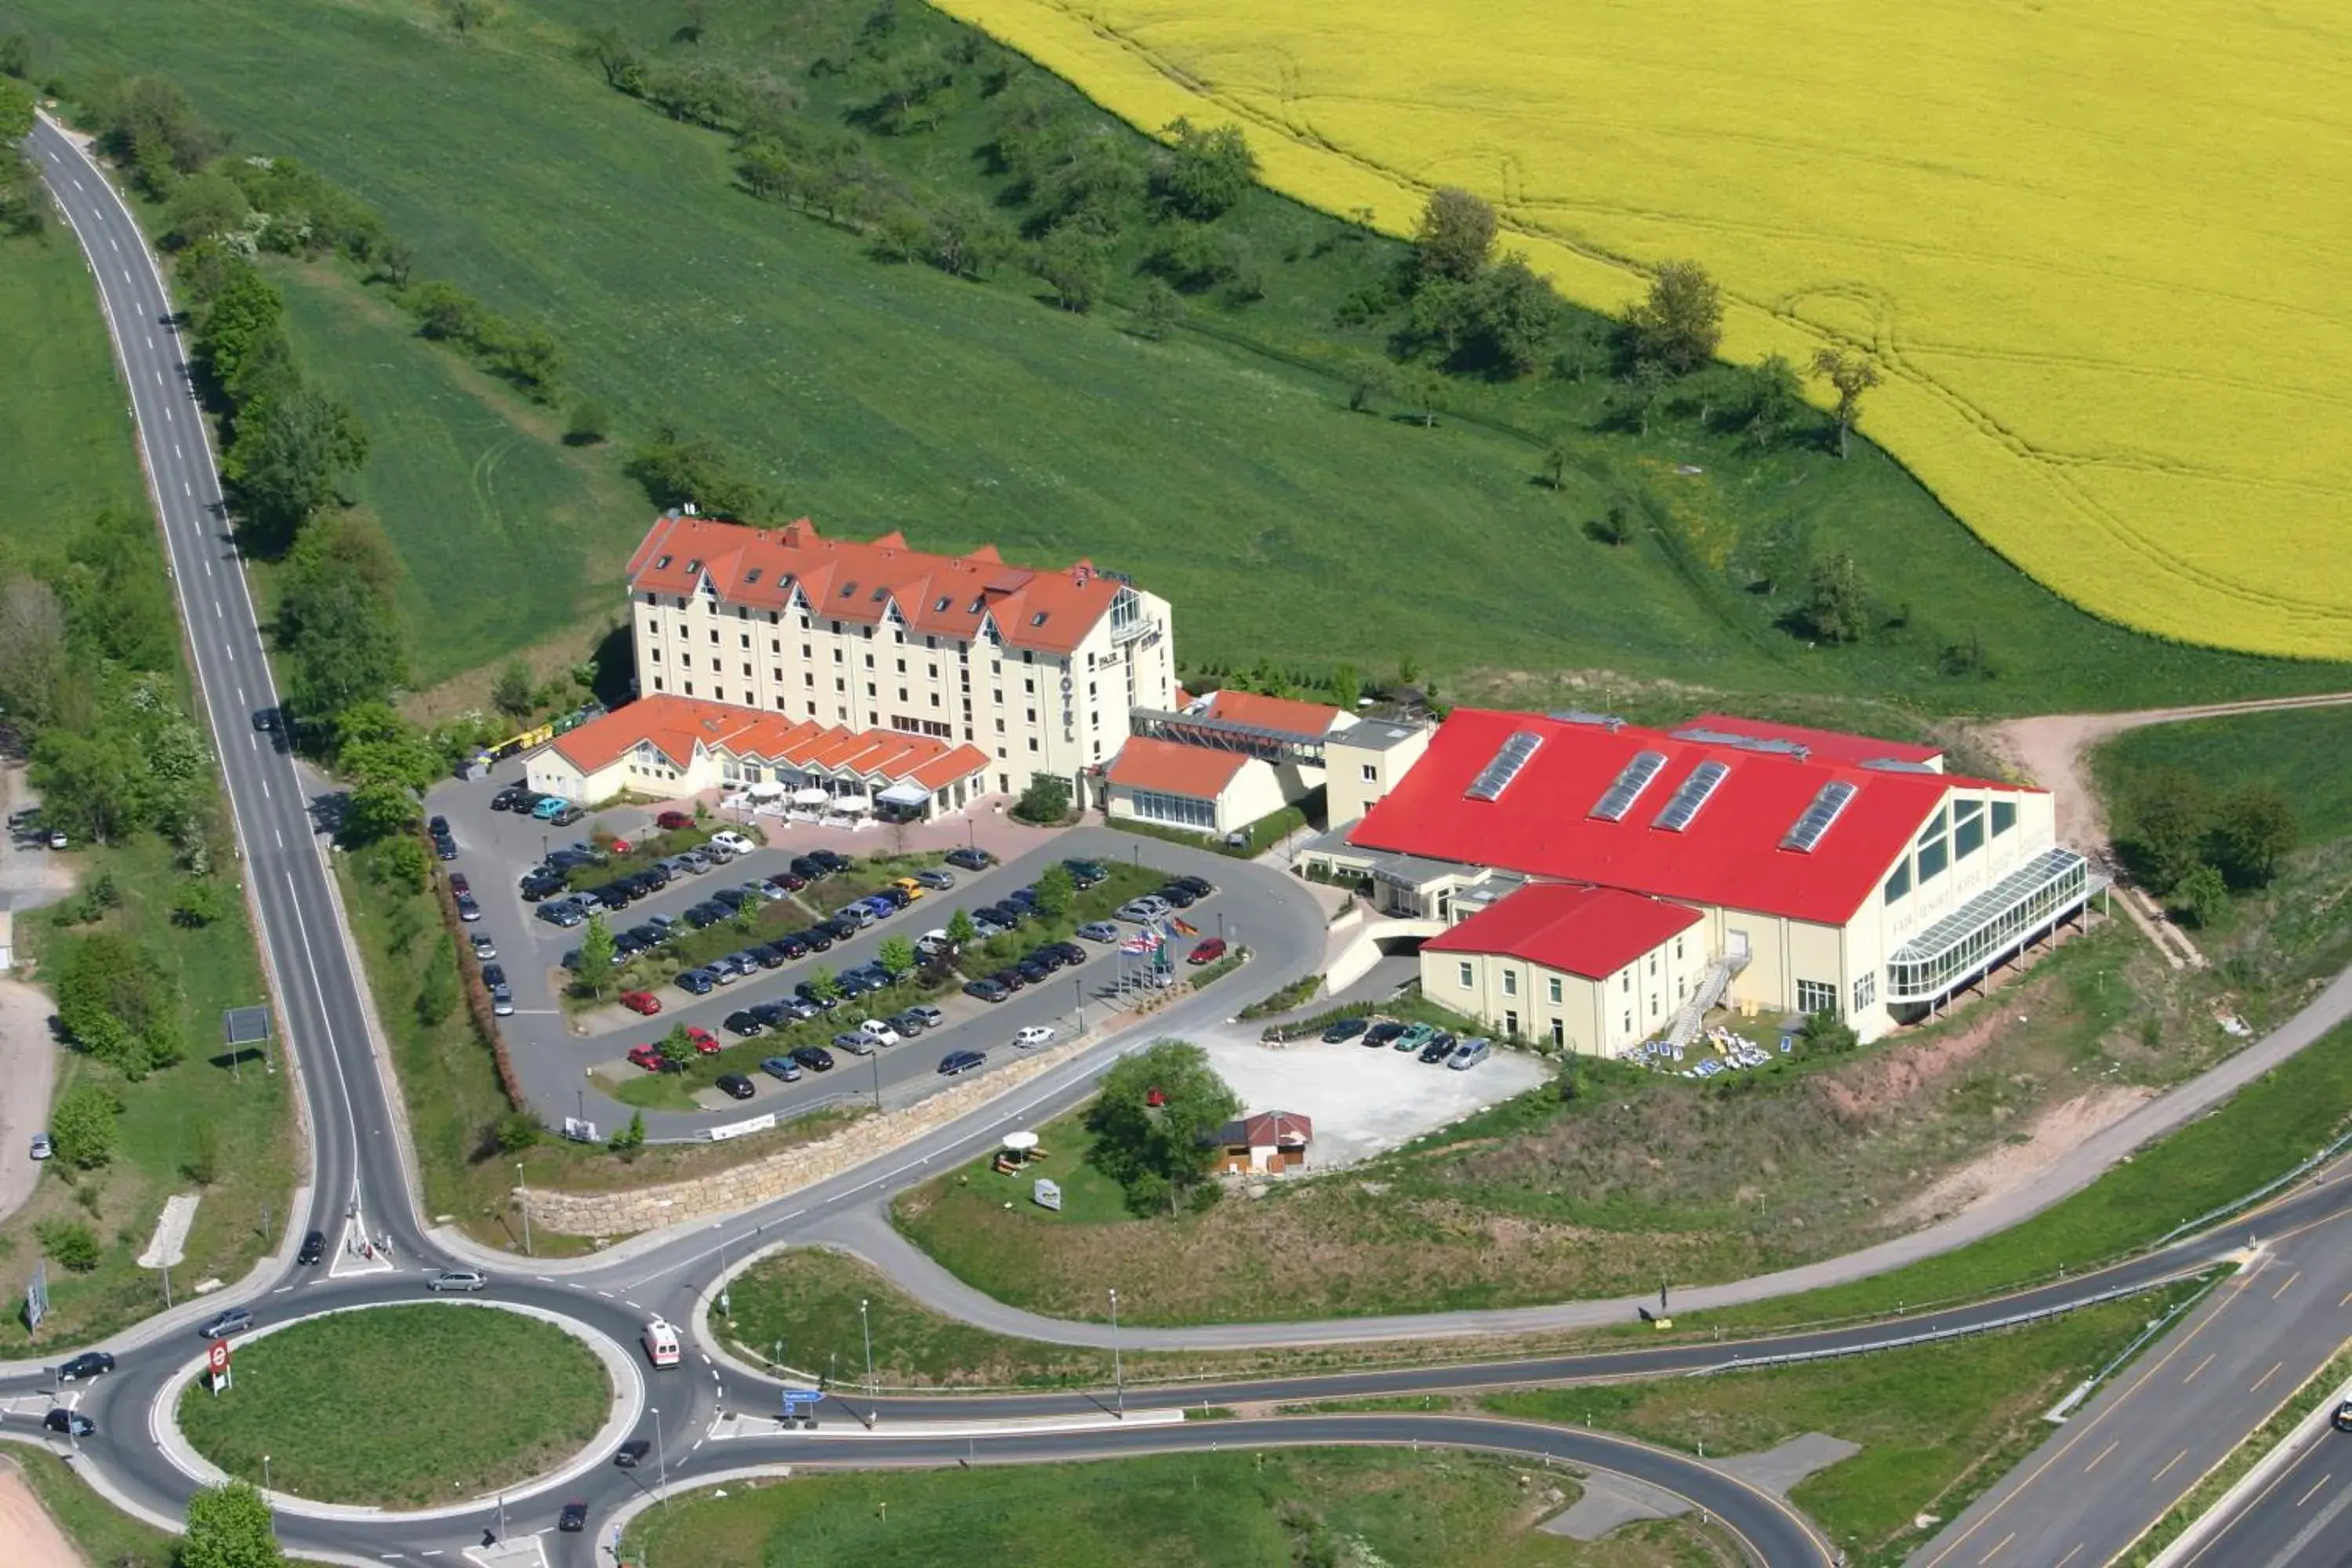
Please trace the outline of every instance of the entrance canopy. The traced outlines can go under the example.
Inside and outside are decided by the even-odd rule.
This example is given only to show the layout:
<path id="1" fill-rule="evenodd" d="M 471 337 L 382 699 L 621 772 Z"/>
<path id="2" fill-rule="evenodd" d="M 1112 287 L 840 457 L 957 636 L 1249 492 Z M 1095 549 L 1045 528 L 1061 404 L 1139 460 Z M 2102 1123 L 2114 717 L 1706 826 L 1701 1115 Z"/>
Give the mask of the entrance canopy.
<path id="1" fill-rule="evenodd" d="M 910 807 L 919 807 L 929 804 L 932 798 L 933 792 L 925 786 L 909 781 L 894 784 L 882 791 L 876 798 L 880 805 Z"/>

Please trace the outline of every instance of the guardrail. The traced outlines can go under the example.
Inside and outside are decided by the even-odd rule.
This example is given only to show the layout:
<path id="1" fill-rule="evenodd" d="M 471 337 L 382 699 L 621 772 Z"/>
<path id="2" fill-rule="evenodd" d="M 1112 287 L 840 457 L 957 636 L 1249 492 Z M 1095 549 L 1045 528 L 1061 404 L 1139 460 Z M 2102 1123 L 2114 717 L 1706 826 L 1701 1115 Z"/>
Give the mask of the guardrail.
<path id="1" fill-rule="evenodd" d="M 2193 1234 L 2289 1186 L 2352 1147 L 2352 1132 L 2347 1132 L 2319 1151 L 2285 1173 L 2237 1198 L 2183 1223 L 2153 1242 L 2148 1250 L 2159 1249 L 2183 1236 Z"/>

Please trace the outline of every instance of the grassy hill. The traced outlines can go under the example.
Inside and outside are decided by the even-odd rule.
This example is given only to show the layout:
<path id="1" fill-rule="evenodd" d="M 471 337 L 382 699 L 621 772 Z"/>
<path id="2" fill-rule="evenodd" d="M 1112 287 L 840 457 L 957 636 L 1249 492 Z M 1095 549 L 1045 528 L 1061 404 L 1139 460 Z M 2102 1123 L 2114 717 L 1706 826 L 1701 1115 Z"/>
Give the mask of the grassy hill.
<path id="1" fill-rule="evenodd" d="M 12 370 L 0 380 L 0 452 L 7 453 L 7 506 L 0 510 L 0 549 L 16 552 L 0 564 L 16 565 L 108 507 L 137 509 L 146 504 L 130 433 L 131 417 L 89 275 L 69 229 L 52 222 L 44 239 L 14 237 L 0 241 L 0 339 L 11 343 Z"/>
<path id="2" fill-rule="evenodd" d="M 58 40 L 58 69 L 166 70 L 251 150 L 299 155 L 377 207 L 418 249 L 421 268 L 560 336 L 577 390 L 610 406 L 624 437 L 667 420 L 719 439 L 792 506 L 842 534 L 899 529 L 931 548 L 998 542 L 1009 558 L 1050 562 L 1081 553 L 1134 573 L 1177 603 L 1186 662 L 1391 670 L 1402 655 L 1449 678 L 1592 668 L 1699 679 L 1730 692 L 1881 692 L 1934 710 L 2023 710 L 2352 685 L 2344 668 L 2274 663 L 2168 645 L 2093 621 L 2005 566 L 1875 450 L 1842 466 L 1819 448 L 1754 452 L 1684 415 L 1641 435 L 1606 429 L 1602 378 L 1458 383 L 1437 427 L 1349 409 L 1348 364 L 1378 350 L 1391 324 L 1333 325 L 1339 302 L 1389 274 L 1398 247 L 1261 192 L 1223 221 L 1248 247 L 1264 297 L 1200 294 L 1166 343 L 1131 331 L 1139 235 L 1116 257 L 1109 302 L 1087 317 L 1052 310 L 1034 279 L 1004 268 L 982 284 L 874 258 L 864 237 L 744 193 L 724 136 L 673 121 L 612 90 L 575 50 L 583 28 L 617 22 L 663 56 L 753 64 L 793 84 L 804 123 L 834 135 L 872 98 L 859 75 L 810 75 L 810 63 L 872 10 L 858 0 L 720 0 L 698 45 L 671 37 L 683 14 L 585 0 L 506 0 L 490 26 L 460 39 L 432 7 L 399 0 L 121 0 L 102 9 L 19 0 L 17 16 Z M 597 599 L 647 509 L 614 488 L 614 456 L 571 461 L 503 392 L 434 372 L 339 306 L 294 303 L 302 357 L 363 405 L 376 443 L 364 490 L 407 558 L 424 671 L 445 674 L 544 638 Z M 1001 197 L 1009 183 L 984 156 L 1001 110 L 980 69 L 958 69 L 927 132 L 865 138 L 866 155 L 910 188 Z M 1816 649 L 1785 628 L 1796 573 L 1765 566 L 1847 551 L 1878 601 L 1877 629 L 1858 646 Z M 944 53 L 958 47 L 954 23 L 900 5 L 893 36 Z M 1131 135 L 1048 78 L 1024 84 L 1107 135 Z M 1613 499 L 1632 510 L 1633 542 L 1612 548 L 1584 531 Z M 1562 489 L 1539 480 L 1542 445 L 1563 430 L 1575 449 Z"/>

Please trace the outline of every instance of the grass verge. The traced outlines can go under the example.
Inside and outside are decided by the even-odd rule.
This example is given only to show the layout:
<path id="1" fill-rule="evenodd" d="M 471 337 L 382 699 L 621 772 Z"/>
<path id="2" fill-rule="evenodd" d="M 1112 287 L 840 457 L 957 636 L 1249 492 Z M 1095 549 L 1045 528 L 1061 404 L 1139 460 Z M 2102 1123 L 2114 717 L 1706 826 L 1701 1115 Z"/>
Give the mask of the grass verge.
<path id="1" fill-rule="evenodd" d="M 1920 1349 L 1755 1372 L 1494 1395 L 1485 1403 L 1501 1414 L 1622 1432 L 1679 1449 L 1717 1457 L 1758 1452 L 1807 1432 L 1822 1432 L 1860 1445 L 1863 1451 L 1806 1479 L 1790 1495 L 1860 1567 L 1897 1563 L 1933 1531 L 1914 1525 L 1919 1515 L 1948 1520 L 2049 1435 L 2041 1414 L 2129 1342 L 2168 1303 L 2147 1297 L 2098 1306 L 2029 1327 Z"/>
<path id="2" fill-rule="evenodd" d="M 180 1423 L 192 1446 L 234 1477 L 262 1484 L 264 1454 L 270 1456 L 268 1480 L 280 1490 L 316 1501 L 404 1509 L 450 1503 L 525 1479 L 575 1454 L 600 1427 L 611 1402 L 611 1382 L 593 1353 L 553 1324 L 502 1310 L 449 1302 L 337 1312 L 254 1340 L 238 1349 L 231 1388 L 215 1396 L 199 1378 L 180 1397 Z"/>
<path id="3" fill-rule="evenodd" d="M 641 1515 L 624 1548 L 642 1553 L 646 1568 L 750 1568 L 782 1560 L 824 1561 L 833 1568 L 899 1568 L 902 1564 L 1050 1560 L 1056 1568 L 1204 1568 L 1231 1563 L 1386 1563 L 1397 1568 L 1675 1568 L 1737 1560 L 1727 1541 L 1692 1521 L 1646 1521 L 1589 1547 L 1539 1533 L 1533 1526 L 1574 1498 L 1576 1483 L 1495 1457 L 1431 1450 L 1304 1448 L 1143 1458 L 1090 1464 L 806 1477 L 702 1495 Z"/>

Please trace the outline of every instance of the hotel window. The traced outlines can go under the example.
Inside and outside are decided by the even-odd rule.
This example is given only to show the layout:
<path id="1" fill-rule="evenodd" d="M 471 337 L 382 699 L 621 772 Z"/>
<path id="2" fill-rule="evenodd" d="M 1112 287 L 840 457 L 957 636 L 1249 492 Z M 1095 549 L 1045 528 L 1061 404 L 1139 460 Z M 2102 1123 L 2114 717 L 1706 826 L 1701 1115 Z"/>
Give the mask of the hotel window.
<path id="1" fill-rule="evenodd" d="M 694 695 L 694 686 L 692 680 L 684 683 L 684 694 L 689 696 Z"/>
<path id="2" fill-rule="evenodd" d="M 1213 802 L 1166 795 L 1151 791 L 1137 790 L 1131 795 L 1136 816 L 1142 820 L 1191 828 L 1213 831 L 1214 825 L 1214 807 Z"/>
<path id="3" fill-rule="evenodd" d="M 1801 979 L 1796 982 L 1796 998 L 1799 1010 L 1809 1016 L 1824 1012 L 1834 1013 L 1837 1007 L 1837 990 L 1833 984 Z"/>
<path id="4" fill-rule="evenodd" d="M 751 646 L 751 640 L 747 632 L 741 635 L 740 639 L 741 648 L 748 650 Z"/>
<path id="5" fill-rule="evenodd" d="M 1466 961 L 1458 963 L 1457 969 L 1458 984 L 1465 989 L 1471 989 L 1475 987 L 1475 973 L 1473 963 Z"/>
<path id="6" fill-rule="evenodd" d="M 1907 856 L 1895 868 L 1886 880 L 1884 890 L 1885 901 L 1891 905 L 1906 896 L 1912 886 L 1911 864 Z"/>
<path id="7" fill-rule="evenodd" d="M 1856 1016 L 1870 1010 L 1874 1001 L 1874 987 L 1875 971 L 1864 973 L 1854 982 L 1853 1011 Z"/>
<path id="8" fill-rule="evenodd" d="M 1361 781 L 1365 783 L 1377 783 L 1379 778 L 1376 764 L 1365 763 L 1360 765 Z"/>
<path id="9" fill-rule="evenodd" d="M 692 668 L 692 658 L 690 653 L 681 653 L 680 663 L 683 668 Z"/>
<path id="10" fill-rule="evenodd" d="M 1556 1047 L 1564 1047 L 1566 1044 L 1563 1020 L 1556 1017 L 1550 1021 L 1550 1037 L 1552 1045 Z"/>
<path id="11" fill-rule="evenodd" d="M 1630 1035 L 1633 1028 L 1633 1013 L 1629 1010 L 1622 1015 L 1622 1032 Z"/>
<path id="12" fill-rule="evenodd" d="M 1563 1001 L 1563 983 L 1560 977 L 1553 976 L 1548 979 L 1548 1000 L 1557 1005 Z"/>
<path id="13" fill-rule="evenodd" d="M 2013 803 L 1995 800 L 1990 806 L 1991 832 L 1997 837 L 2011 830 L 2016 823 L 2017 808 Z"/>
<path id="14" fill-rule="evenodd" d="M 1506 1010 L 1504 1016 L 1504 1029 L 1507 1037 L 1513 1039 L 1517 1037 L 1519 1031 L 1519 1014 L 1515 1010 Z"/>
<path id="15" fill-rule="evenodd" d="M 714 645 L 718 645 L 721 639 L 719 630 L 715 626 L 710 629 L 709 636 L 709 641 Z"/>
<path id="16" fill-rule="evenodd" d="M 1632 971 L 1629 969 L 1621 974 L 1621 993 L 1630 993 L 1632 975 Z"/>
<path id="17" fill-rule="evenodd" d="M 1501 972 L 1502 994 L 1507 996 L 1516 996 L 1518 993 L 1518 975 L 1517 971 L 1506 969 Z"/>

